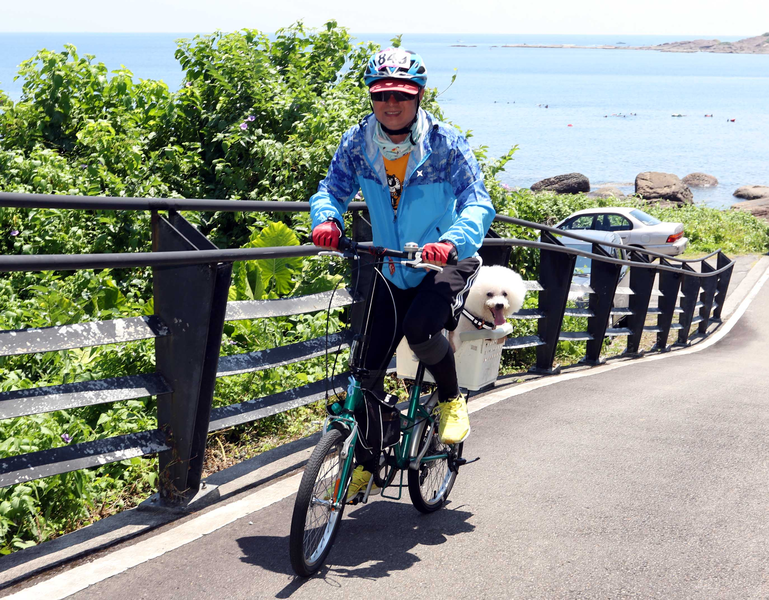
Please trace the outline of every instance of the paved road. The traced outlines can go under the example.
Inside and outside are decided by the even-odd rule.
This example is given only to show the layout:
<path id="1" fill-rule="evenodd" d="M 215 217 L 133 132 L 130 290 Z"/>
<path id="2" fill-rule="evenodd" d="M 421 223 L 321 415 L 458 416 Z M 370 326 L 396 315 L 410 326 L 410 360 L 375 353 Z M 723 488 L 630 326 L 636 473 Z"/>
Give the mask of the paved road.
<path id="1" fill-rule="evenodd" d="M 181 547 L 80 592 L 75 598 L 137 599 L 164 596 L 183 598 L 293 598 L 397 596 L 411 598 L 769 598 L 769 409 L 767 363 L 769 283 L 724 340 L 700 352 L 632 363 L 624 367 L 550 385 L 494 404 L 472 415 L 473 434 L 466 445 L 466 455 L 480 455 L 483 460 L 462 470 L 448 508 L 433 515 L 420 515 L 405 498 L 399 502 L 376 499 L 347 513 L 328 566 L 319 576 L 303 582 L 292 575 L 287 553 L 292 496 Z"/>

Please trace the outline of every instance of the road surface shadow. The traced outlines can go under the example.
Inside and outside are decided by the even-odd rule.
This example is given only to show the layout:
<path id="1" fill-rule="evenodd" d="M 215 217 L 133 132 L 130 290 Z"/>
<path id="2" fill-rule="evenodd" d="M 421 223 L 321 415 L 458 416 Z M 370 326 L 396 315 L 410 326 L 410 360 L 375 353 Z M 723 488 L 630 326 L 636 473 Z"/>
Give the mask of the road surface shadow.
<path id="1" fill-rule="evenodd" d="M 389 576 L 391 572 L 403 571 L 421 560 L 412 550 L 418 546 L 432 546 L 446 543 L 451 536 L 472 532 L 476 527 L 467 521 L 473 515 L 459 506 L 454 507 L 450 504 L 435 513 L 424 515 L 405 502 L 386 502 L 375 500 L 368 504 L 346 512 L 333 547 L 324 566 L 314 578 L 321 578 L 334 585 L 334 579 L 340 577 L 375 579 Z M 237 541 L 244 555 L 241 561 L 278 573 L 294 575 L 289 559 L 289 537 L 269 536 L 240 537 Z M 280 598 L 287 598 L 303 584 L 305 579 L 297 577 L 276 596 Z"/>

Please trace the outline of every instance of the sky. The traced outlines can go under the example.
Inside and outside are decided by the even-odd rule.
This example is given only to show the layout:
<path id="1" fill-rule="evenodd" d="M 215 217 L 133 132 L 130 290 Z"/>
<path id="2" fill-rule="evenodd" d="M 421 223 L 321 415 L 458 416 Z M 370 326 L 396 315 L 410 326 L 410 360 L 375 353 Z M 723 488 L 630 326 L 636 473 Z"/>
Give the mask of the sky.
<path id="1" fill-rule="evenodd" d="M 134 0 L 130 2 L 110 0 L 33 0 L 29 4 L 16 0 L 0 0 L 0 32 L 183 32 L 206 33 L 219 29 L 227 32 L 250 27 L 269 33 L 300 20 L 310 27 L 319 27 L 332 18 L 352 32 L 371 33 L 605 34 L 640 35 L 646 34 L 679 35 L 686 39 L 707 36 L 751 36 L 769 32 L 769 3 L 765 0 L 665 0 L 579 0 L 423 0 L 379 2 L 355 0 Z"/>

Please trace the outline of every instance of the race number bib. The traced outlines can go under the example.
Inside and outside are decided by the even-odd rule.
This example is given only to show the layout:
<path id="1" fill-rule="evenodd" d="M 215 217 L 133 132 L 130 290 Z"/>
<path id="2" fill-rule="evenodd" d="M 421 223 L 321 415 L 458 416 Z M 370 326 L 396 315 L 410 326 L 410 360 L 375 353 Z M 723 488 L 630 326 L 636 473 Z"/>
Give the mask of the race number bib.
<path id="1" fill-rule="evenodd" d="M 399 67 L 408 69 L 410 65 L 410 57 L 408 53 L 401 49 L 389 49 L 379 53 L 376 59 L 377 66 L 380 68 L 397 68 Z"/>

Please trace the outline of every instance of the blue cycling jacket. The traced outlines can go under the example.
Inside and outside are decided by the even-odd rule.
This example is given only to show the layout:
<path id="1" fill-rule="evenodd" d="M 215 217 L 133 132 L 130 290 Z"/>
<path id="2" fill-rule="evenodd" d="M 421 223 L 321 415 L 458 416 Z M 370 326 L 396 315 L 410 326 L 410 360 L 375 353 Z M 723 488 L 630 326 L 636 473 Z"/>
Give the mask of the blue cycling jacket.
<path id="1" fill-rule="evenodd" d="M 393 210 L 383 161 L 380 150 L 373 140 L 376 123 L 373 113 L 346 132 L 333 158 L 326 177 L 310 200 L 313 227 L 332 218 L 343 224 L 342 214 L 358 191 L 362 192 L 370 213 L 374 245 L 403 250 L 404 243 L 415 242 L 421 247 L 427 243 L 448 240 L 456 246 L 459 261 L 473 256 L 481 245 L 484 237 L 496 214 L 482 179 L 481 170 L 465 138 L 454 128 L 438 121 L 427 112 L 429 128 L 421 142 L 410 153 L 397 213 Z M 416 287 L 426 274 L 424 270 L 404 267 L 396 259 L 394 272 L 383 268 L 384 275 L 401 289 Z"/>

